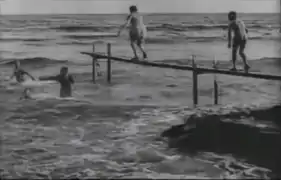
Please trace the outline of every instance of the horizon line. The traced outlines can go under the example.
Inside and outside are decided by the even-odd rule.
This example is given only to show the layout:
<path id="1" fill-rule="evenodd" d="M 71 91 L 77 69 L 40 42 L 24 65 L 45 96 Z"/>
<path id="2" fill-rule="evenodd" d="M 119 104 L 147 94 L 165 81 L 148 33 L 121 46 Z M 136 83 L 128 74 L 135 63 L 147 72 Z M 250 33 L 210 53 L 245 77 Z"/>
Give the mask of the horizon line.
<path id="1" fill-rule="evenodd" d="M 4 14 L 0 13 L 0 15 L 35 15 L 120 15 L 129 14 L 127 13 L 26 13 L 18 14 L 14 13 L 8 14 L 10 13 Z M 228 13 L 228 11 L 226 12 L 161 12 L 157 13 L 153 12 L 143 12 L 145 13 L 139 12 L 142 14 L 158 15 L 169 14 L 224 14 Z M 281 12 L 238 12 L 238 14 L 278 14 Z"/>

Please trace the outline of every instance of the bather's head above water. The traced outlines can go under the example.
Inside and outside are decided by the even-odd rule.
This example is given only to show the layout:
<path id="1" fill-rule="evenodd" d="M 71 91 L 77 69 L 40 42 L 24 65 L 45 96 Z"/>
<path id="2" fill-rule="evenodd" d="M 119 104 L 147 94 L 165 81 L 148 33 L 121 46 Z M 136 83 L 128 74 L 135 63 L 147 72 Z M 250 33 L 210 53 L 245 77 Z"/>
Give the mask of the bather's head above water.
<path id="1" fill-rule="evenodd" d="M 60 75 L 63 75 L 64 76 L 68 74 L 68 67 L 62 67 L 60 70 Z"/>

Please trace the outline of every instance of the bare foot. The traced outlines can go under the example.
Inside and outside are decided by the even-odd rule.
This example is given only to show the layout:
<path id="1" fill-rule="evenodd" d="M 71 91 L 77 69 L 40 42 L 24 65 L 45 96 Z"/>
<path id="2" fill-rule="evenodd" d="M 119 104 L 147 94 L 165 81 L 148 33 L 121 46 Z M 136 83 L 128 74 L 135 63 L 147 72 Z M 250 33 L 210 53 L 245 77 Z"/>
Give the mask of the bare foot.
<path id="1" fill-rule="evenodd" d="M 144 51 L 143 56 L 144 57 L 142 58 L 147 59 L 147 55 Z"/>
<path id="2" fill-rule="evenodd" d="M 244 67 L 244 69 L 247 73 L 249 71 L 250 67 L 247 63 Z"/>

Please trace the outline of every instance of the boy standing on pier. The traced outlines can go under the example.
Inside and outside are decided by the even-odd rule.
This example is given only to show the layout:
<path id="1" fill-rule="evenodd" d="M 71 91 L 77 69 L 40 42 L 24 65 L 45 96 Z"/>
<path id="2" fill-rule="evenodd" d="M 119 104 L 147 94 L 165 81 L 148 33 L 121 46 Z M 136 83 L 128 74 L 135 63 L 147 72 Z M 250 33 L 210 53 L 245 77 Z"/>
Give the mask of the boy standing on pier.
<path id="1" fill-rule="evenodd" d="M 228 48 L 231 48 L 232 46 L 232 55 L 233 67 L 230 69 L 235 71 L 236 69 L 237 50 L 239 49 L 239 54 L 241 57 L 243 61 L 244 65 L 244 70 L 247 72 L 250 68 L 250 67 L 247 62 L 245 53 L 244 52 L 246 45 L 247 39 L 247 35 L 248 31 L 243 21 L 238 19 L 237 18 L 237 13 L 234 11 L 232 11 L 228 13 L 229 24 L 228 29 Z M 231 44 L 232 36 L 232 30 L 234 33 L 233 41 Z"/>
<path id="2" fill-rule="evenodd" d="M 129 25 L 129 32 L 131 47 L 133 51 L 134 55 L 134 59 L 133 57 L 132 60 L 139 60 L 139 58 L 137 54 L 135 44 L 140 49 L 143 55 L 143 58 L 146 59 L 147 57 L 147 55 L 143 47 L 144 39 L 146 34 L 146 30 L 145 25 L 144 25 L 142 16 L 138 13 L 138 10 L 136 6 L 130 6 L 129 10 L 130 12 L 130 13 L 127 18 L 125 24 L 124 24 L 121 26 L 117 36 L 120 36 L 121 31 L 127 26 Z"/>

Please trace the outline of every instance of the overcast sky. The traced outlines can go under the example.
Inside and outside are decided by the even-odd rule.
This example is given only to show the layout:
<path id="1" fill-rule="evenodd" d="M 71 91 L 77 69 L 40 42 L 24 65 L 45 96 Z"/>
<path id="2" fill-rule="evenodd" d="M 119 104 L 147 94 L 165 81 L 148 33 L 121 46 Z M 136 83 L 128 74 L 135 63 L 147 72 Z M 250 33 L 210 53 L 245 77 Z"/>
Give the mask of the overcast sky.
<path id="1" fill-rule="evenodd" d="M 127 13 L 129 5 L 138 5 L 140 11 L 146 13 L 159 13 L 163 12 L 180 13 L 208 12 L 212 13 L 221 12 L 226 12 L 231 10 L 235 10 L 239 12 L 251 13 L 255 12 L 257 13 L 280 12 L 280 0 L 1 0 L 1 14 L 41 14 L 39 13 L 49 14 L 55 13 L 60 14 L 82 14 L 84 13 L 89 14 L 96 13 L 100 14 L 107 13 L 105 14 L 116 13 Z"/>

